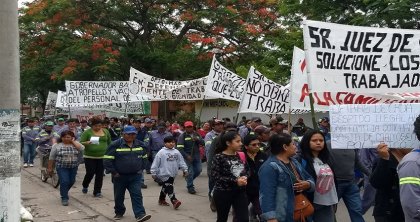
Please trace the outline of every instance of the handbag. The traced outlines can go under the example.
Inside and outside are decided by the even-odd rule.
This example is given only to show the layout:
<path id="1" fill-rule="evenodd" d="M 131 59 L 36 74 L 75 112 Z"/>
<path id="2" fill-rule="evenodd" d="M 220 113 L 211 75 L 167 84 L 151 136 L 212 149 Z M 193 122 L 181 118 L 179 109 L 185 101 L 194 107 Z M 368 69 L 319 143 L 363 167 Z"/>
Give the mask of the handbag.
<path id="1" fill-rule="evenodd" d="M 295 196 L 294 210 L 293 219 L 294 221 L 305 222 L 306 220 L 305 218 L 312 215 L 314 212 L 314 208 L 310 201 L 307 198 L 303 193 L 300 193 L 296 195 Z M 294 166 L 292 162 L 290 162 L 294 174 L 299 181 L 301 179 Z"/>

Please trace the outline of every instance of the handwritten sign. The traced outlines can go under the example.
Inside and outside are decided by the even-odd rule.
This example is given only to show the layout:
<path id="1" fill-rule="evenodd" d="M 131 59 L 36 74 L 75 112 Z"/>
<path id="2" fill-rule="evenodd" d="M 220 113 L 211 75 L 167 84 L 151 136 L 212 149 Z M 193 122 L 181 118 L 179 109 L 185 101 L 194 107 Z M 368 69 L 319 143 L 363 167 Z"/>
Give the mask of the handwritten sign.
<path id="1" fill-rule="evenodd" d="M 223 66 L 217 61 L 214 56 L 212 63 L 209 73 L 205 90 L 206 98 L 220 98 L 237 101 L 241 101 L 242 95 L 244 93 L 246 80 L 229 70 Z"/>
<path id="2" fill-rule="evenodd" d="M 420 31 L 416 30 L 363 27 L 320 22 L 308 20 L 304 22 L 304 43 L 309 74 L 314 91 L 325 91 L 338 92 L 343 91 L 363 93 L 384 93 L 393 92 L 398 93 L 415 92 L 419 92 L 420 84 L 420 54 Z"/>
<path id="3" fill-rule="evenodd" d="M 414 127 L 413 124 L 416 118 L 420 113 L 420 104 L 391 104 L 369 105 L 358 104 L 356 105 L 342 105 L 330 106 L 331 142 L 332 148 L 345 149 L 376 148 L 380 142 L 384 142 L 391 148 L 412 148 L 419 147 L 420 143 L 413 132 Z"/>

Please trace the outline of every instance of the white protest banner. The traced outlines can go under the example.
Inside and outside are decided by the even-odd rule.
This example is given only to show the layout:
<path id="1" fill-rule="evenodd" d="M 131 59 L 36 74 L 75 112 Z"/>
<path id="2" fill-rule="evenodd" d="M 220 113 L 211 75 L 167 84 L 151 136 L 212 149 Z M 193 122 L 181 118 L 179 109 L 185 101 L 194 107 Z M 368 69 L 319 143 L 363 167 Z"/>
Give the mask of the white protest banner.
<path id="1" fill-rule="evenodd" d="M 57 102 L 56 106 L 65 109 L 70 109 L 72 112 L 80 110 L 81 111 L 104 111 L 117 113 L 140 114 L 150 114 L 150 101 L 138 102 L 131 102 L 107 104 L 97 105 L 90 105 L 80 106 L 70 105 L 67 101 L 67 96 L 66 92 L 58 91 L 57 95 Z"/>
<path id="2" fill-rule="evenodd" d="M 319 91 L 317 92 L 313 92 L 314 104 L 314 109 L 318 111 L 328 111 L 330 105 L 349 104 L 379 104 L 386 103 L 384 104 L 397 103 L 420 103 L 420 92 L 414 93 L 388 93 L 380 95 L 381 94 L 361 93 L 352 93 L 343 91 L 337 92 Z M 306 68 L 307 68 L 304 51 L 296 47 L 294 49 L 293 56 L 291 82 L 292 83 L 291 87 L 291 104 L 292 108 L 297 109 L 310 110 L 308 79 Z"/>
<path id="3" fill-rule="evenodd" d="M 206 77 L 190 80 L 181 81 L 173 80 L 168 80 L 155 77 L 144 73 L 133 68 L 130 68 L 130 77 L 129 81 L 130 93 L 132 95 L 145 95 L 151 98 L 151 100 L 157 101 L 162 100 L 202 100 L 204 96 L 204 93 L 206 81 Z"/>
<path id="4" fill-rule="evenodd" d="M 240 103 L 238 113 L 245 113 L 249 112 L 256 113 L 275 114 L 279 114 L 287 112 L 288 110 L 290 98 L 289 97 L 290 90 L 284 86 L 278 84 L 268 79 L 251 65 L 246 82 L 246 91 L 244 94 Z"/>
<path id="5" fill-rule="evenodd" d="M 398 104 L 389 104 L 367 105 L 363 104 L 330 106 L 331 142 L 332 148 L 343 149 L 376 148 L 380 142 L 384 142 L 391 148 L 416 148 L 420 146 L 420 143 L 413 132 L 414 127 L 413 124 L 416 118 L 420 113 L 420 104 Z"/>
<path id="6" fill-rule="evenodd" d="M 205 92 L 206 98 L 220 98 L 237 101 L 241 101 L 242 95 L 245 89 L 245 85 L 246 79 L 241 77 L 224 67 L 217 61 L 215 57 L 213 57 L 212 65 L 211 66 L 208 77 Z"/>
<path id="7" fill-rule="evenodd" d="M 91 105 L 96 105 L 118 103 L 123 103 L 129 101 L 146 101 L 150 99 L 141 95 L 131 96 L 129 94 L 128 81 L 66 81 L 66 85 L 67 101 L 70 105 L 80 106 Z"/>
<path id="8" fill-rule="evenodd" d="M 57 93 L 56 93 L 49 91 L 47 98 L 45 107 L 44 112 L 45 115 L 49 115 L 54 114 L 55 107 L 56 105 L 57 97 Z"/>
<path id="9" fill-rule="evenodd" d="M 420 91 L 420 39 L 420 30 L 397 29 L 366 27 L 353 26 L 313 21 L 308 20 L 304 22 L 304 43 L 308 73 L 313 91 L 347 92 L 368 93 L 415 93 Z"/>

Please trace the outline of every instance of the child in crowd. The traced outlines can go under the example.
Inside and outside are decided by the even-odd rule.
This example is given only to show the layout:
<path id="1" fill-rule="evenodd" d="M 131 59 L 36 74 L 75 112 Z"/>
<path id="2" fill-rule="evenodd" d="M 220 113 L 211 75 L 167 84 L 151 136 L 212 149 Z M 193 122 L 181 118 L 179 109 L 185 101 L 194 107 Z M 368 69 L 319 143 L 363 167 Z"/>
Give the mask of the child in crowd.
<path id="1" fill-rule="evenodd" d="M 160 184 L 162 185 L 162 187 L 159 198 L 159 205 L 168 206 L 170 205 L 165 201 L 167 194 L 173 206 L 175 210 L 181 205 L 180 201 L 176 199 L 173 185 L 175 177 L 178 173 L 178 169 L 183 169 L 183 176 L 186 177 L 188 173 L 188 168 L 180 152 L 176 149 L 174 149 L 176 140 L 173 136 L 169 136 L 164 138 L 164 147 L 157 153 L 155 158 L 152 164 L 151 169 L 152 178 Z"/>

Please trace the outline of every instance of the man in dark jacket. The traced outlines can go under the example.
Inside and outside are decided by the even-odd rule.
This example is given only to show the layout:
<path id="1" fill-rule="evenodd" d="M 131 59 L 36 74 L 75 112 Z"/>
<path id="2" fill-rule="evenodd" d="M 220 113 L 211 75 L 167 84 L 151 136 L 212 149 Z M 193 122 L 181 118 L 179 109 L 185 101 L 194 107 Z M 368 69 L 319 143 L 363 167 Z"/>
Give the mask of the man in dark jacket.
<path id="1" fill-rule="evenodd" d="M 188 175 L 186 178 L 188 192 L 191 194 L 195 194 L 196 193 L 193 181 L 197 177 L 201 174 L 202 169 L 200 153 L 199 146 L 204 146 L 204 141 L 200 135 L 193 129 L 194 125 L 192 121 L 186 121 L 184 124 L 185 132 L 178 137 L 177 148 L 183 156 L 187 164 L 188 168 Z"/>
<path id="2" fill-rule="evenodd" d="M 140 141 L 136 140 L 137 130 L 132 126 L 125 126 L 123 132 L 123 138 L 117 140 L 111 143 L 104 156 L 104 166 L 107 171 L 111 172 L 112 176 L 112 181 L 114 185 L 114 189 L 115 213 L 114 220 L 120 220 L 123 216 L 125 212 L 124 199 L 126 188 L 129 191 L 134 212 L 137 222 L 142 222 L 150 219 L 151 215 L 146 214 L 143 204 L 143 199 L 140 187 L 141 187 L 142 172 L 144 168 L 145 160 L 147 157 L 147 153 L 144 148 L 141 147 Z"/>

